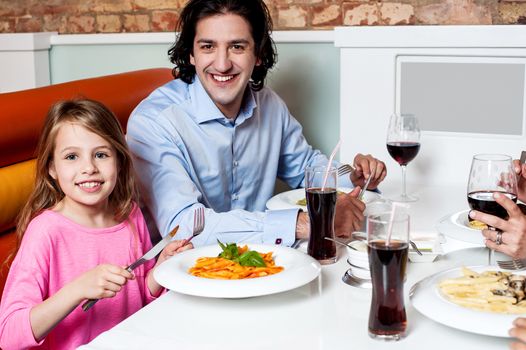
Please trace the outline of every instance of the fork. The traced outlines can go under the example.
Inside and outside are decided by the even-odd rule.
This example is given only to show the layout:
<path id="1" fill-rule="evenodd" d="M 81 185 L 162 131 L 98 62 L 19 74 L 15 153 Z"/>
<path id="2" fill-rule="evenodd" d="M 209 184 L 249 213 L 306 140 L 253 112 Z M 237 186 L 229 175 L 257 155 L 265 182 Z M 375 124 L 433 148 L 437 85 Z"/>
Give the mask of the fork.
<path id="1" fill-rule="evenodd" d="M 355 171 L 355 169 L 352 165 L 348 164 L 343 164 L 339 166 L 337 170 L 338 170 L 338 176 L 342 176 L 344 175 Z"/>
<path id="2" fill-rule="evenodd" d="M 498 266 L 503 269 L 508 270 L 522 270 L 526 268 L 526 259 L 512 259 L 514 260 L 506 261 L 497 261 Z"/>
<path id="3" fill-rule="evenodd" d="M 199 207 L 194 210 L 194 221 L 193 225 L 192 236 L 188 238 L 184 241 L 183 246 L 189 243 L 193 238 L 201 233 L 204 229 L 205 224 L 204 207 Z"/>

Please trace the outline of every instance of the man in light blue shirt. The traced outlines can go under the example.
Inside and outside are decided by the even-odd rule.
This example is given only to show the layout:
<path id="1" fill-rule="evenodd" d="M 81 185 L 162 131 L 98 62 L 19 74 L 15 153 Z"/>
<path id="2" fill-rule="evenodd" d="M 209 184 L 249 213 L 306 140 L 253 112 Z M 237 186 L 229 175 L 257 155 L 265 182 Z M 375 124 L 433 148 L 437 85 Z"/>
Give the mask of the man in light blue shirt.
<path id="1" fill-rule="evenodd" d="M 280 178 L 294 189 L 304 185 L 304 169 L 309 166 L 327 163 L 327 157 L 311 147 L 303 137 L 301 126 L 290 114 L 285 104 L 271 89 L 263 87 L 266 73 L 275 63 L 274 45 L 270 37 L 271 20 L 263 1 L 190 0 L 181 15 L 179 39 L 169 51 L 177 79 L 157 89 L 134 110 L 128 124 L 128 142 L 133 154 L 144 201 L 160 232 L 164 237 L 175 225 L 181 225 L 188 234 L 192 231 L 194 207 L 206 206 L 206 229 L 191 242 L 196 246 L 215 244 L 217 239 L 226 242 L 252 242 L 291 245 L 296 238 L 307 238 L 309 233 L 308 214 L 294 210 L 265 211 L 266 202 L 273 194 L 276 178 Z M 338 197 L 335 230 L 337 235 L 346 236 L 361 226 L 365 205 L 356 198 L 357 188 L 351 194 Z M 386 175 L 385 164 L 369 156 L 357 155 L 354 162 L 357 169 L 352 176 L 339 179 L 341 186 L 363 185 L 367 176 L 374 176 L 369 188 L 376 188 Z"/>

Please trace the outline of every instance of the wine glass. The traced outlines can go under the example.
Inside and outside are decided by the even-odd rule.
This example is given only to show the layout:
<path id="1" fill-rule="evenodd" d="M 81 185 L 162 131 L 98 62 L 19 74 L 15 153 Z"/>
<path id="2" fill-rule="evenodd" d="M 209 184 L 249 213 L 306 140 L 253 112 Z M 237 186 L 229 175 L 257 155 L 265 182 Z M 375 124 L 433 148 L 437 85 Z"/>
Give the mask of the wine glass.
<path id="1" fill-rule="evenodd" d="M 498 192 L 506 196 L 515 202 L 517 201 L 517 179 L 513 167 L 512 159 L 509 155 L 495 154 L 480 154 L 473 156 L 467 190 L 467 198 L 470 208 L 505 219 L 508 219 L 508 213 L 501 205 L 497 203 L 493 197 L 494 193 Z M 493 256 L 493 250 L 489 249 L 488 264 L 492 266 Z"/>
<path id="2" fill-rule="evenodd" d="M 387 149 L 392 158 L 400 164 L 402 171 L 402 194 L 391 199 L 398 202 L 411 202 L 419 199 L 416 197 L 407 195 L 406 190 L 406 167 L 409 162 L 415 158 L 419 151 L 420 147 L 420 130 L 418 120 L 413 114 L 393 114 L 390 119 L 387 136 Z"/>

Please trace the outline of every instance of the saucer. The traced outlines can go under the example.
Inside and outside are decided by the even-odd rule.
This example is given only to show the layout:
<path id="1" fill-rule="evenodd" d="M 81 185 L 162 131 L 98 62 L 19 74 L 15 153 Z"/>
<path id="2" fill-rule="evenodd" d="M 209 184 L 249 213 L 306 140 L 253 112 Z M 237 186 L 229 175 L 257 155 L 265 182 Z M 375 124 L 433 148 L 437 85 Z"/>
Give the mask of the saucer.
<path id="1" fill-rule="evenodd" d="M 371 280 L 364 279 L 357 277 L 353 275 L 351 269 L 348 269 L 342 278 L 343 282 L 354 287 L 366 289 L 371 289 L 372 285 Z"/>

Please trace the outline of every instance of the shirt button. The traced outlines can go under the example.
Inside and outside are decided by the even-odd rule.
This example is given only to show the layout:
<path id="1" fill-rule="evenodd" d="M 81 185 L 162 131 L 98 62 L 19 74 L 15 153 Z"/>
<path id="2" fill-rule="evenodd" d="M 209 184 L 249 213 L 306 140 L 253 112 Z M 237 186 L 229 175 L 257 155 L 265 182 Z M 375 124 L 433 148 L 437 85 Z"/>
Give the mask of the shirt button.
<path id="1" fill-rule="evenodd" d="M 233 194 L 232 197 L 233 200 L 238 200 L 238 195 L 237 194 Z"/>
<path id="2" fill-rule="evenodd" d="M 238 165 L 238 161 L 234 161 L 233 164 L 234 167 L 237 167 Z"/>
<path id="3" fill-rule="evenodd" d="M 275 244 L 278 245 L 282 243 L 282 239 L 281 238 L 278 238 L 275 240 Z"/>

